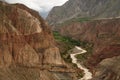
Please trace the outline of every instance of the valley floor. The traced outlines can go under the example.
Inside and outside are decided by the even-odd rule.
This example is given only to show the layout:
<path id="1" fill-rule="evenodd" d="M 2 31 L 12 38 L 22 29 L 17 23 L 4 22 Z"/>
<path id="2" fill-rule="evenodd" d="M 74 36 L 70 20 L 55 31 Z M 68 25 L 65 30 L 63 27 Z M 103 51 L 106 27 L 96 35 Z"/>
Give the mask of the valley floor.
<path id="1" fill-rule="evenodd" d="M 76 64 L 78 68 L 79 68 L 84 71 L 84 76 L 80 79 L 78 80 L 90 80 L 92 78 L 92 74 L 88 69 L 84 67 L 79 63 L 78 62 L 76 57 L 75 56 L 79 54 L 83 54 L 87 52 L 87 51 L 77 46 L 75 46 L 75 47 L 77 51 L 78 52 L 76 52 L 72 54 L 70 54 L 70 55 L 72 59 L 72 63 Z"/>

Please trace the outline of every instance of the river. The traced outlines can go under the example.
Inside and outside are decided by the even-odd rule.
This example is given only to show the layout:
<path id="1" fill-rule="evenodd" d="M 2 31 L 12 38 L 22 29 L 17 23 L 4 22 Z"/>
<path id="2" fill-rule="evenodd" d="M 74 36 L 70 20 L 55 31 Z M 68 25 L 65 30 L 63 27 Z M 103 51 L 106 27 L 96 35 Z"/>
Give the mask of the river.
<path id="1" fill-rule="evenodd" d="M 79 63 L 78 64 L 77 60 L 75 56 L 79 54 L 85 54 L 87 51 L 81 48 L 82 47 L 75 46 L 76 49 L 80 51 L 79 52 L 72 54 L 70 54 L 72 61 L 72 63 L 76 64 L 78 68 L 79 68 L 84 71 L 84 76 L 81 78 L 77 80 L 88 80 L 92 79 L 92 73 L 89 71 L 90 70 L 84 67 Z"/>

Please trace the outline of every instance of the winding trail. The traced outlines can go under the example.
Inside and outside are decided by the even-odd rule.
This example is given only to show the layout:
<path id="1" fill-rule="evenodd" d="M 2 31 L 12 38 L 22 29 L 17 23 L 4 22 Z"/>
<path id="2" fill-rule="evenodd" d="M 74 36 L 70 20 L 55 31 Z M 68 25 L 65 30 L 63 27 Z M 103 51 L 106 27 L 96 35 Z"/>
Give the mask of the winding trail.
<path id="1" fill-rule="evenodd" d="M 80 79 L 77 80 L 88 80 L 92 79 L 92 75 L 91 71 L 90 73 L 88 69 L 84 67 L 79 63 L 78 63 L 76 58 L 75 55 L 82 54 L 86 53 L 87 51 L 77 46 L 74 47 L 80 51 L 80 52 L 74 54 L 70 54 L 70 55 L 72 59 L 72 63 L 76 64 L 78 68 L 79 68 L 84 71 L 84 76 Z"/>

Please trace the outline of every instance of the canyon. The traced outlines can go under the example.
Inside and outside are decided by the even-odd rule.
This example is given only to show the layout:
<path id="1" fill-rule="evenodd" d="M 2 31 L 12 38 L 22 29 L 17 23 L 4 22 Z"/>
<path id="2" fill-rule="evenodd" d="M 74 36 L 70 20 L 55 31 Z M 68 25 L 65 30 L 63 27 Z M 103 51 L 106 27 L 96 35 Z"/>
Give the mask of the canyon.
<path id="1" fill-rule="evenodd" d="M 65 62 L 61 57 L 59 50 L 53 37 L 53 35 L 48 25 L 41 17 L 38 12 L 34 11 L 35 10 L 30 9 L 25 6 L 21 4 L 9 4 L 5 2 L 0 1 L 0 80 L 58 80 L 62 79 L 67 80 L 76 80 L 77 78 L 77 72 L 82 71 L 77 68 L 73 68 L 67 64 Z"/>
<path id="2" fill-rule="evenodd" d="M 61 36 L 68 37 L 74 40 L 76 40 L 80 42 L 80 44 L 79 46 L 88 51 L 87 52 L 86 54 L 76 55 L 78 65 L 79 64 L 83 64 L 86 68 L 90 70 L 90 71 L 93 75 L 91 80 L 120 80 L 120 69 L 119 71 L 120 65 L 119 63 L 120 59 L 120 17 L 119 19 L 120 13 L 119 15 L 120 9 L 119 11 L 120 6 L 118 5 L 120 2 L 119 0 L 70 0 L 65 3 L 65 4 L 61 6 L 57 6 L 52 9 L 48 15 L 48 16 L 46 19 L 51 27 L 51 28 L 53 31 L 57 31 Z M 63 45 L 60 41 L 58 44 L 60 45 L 60 43 Z"/>
<path id="3" fill-rule="evenodd" d="M 84 76 L 78 80 L 89 80 L 92 79 L 92 73 L 91 72 L 89 72 L 89 70 L 87 68 L 83 67 L 83 65 L 80 64 L 80 63 L 78 63 L 77 58 L 75 56 L 79 54 L 85 54 L 87 51 L 77 46 L 75 46 L 75 49 L 78 49 L 76 50 L 77 52 L 76 52 L 74 54 L 72 53 L 70 55 L 72 59 L 72 63 L 75 63 L 77 65 L 78 68 L 82 69 L 84 71 Z M 77 50 L 78 50 L 78 51 Z"/>
<path id="4" fill-rule="evenodd" d="M 119 69 L 120 63 L 119 65 L 120 49 L 120 19 L 118 18 L 114 19 L 107 19 L 93 20 L 81 22 L 76 22 L 78 21 L 59 27 L 55 27 L 56 29 L 61 35 L 71 37 L 73 39 L 81 41 L 85 41 L 86 43 L 90 43 L 94 46 L 91 47 L 93 48 L 87 49 L 93 52 L 92 53 L 88 53 L 88 55 L 85 55 L 86 59 L 85 57 L 84 65 L 88 67 L 93 74 L 93 79 L 91 80 L 119 80 L 120 78 Z M 84 57 L 83 55 L 82 57 Z M 78 59 L 79 61 L 79 58 Z M 80 60 L 81 62 L 81 59 Z M 113 75 L 114 74 L 116 75 Z"/>
<path id="5" fill-rule="evenodd" d="M 120 21 L 119 14 L 120 16 L 119 5 L 120 1 L 118 0 L 69 0 L 62 6 L 58 6 L 53 8 L 50 12 L 45 22 L 39 14 L 39 13 L 29 8 L 22 4 L 9 4 L 5 2 L 0 1 L 0 80 L 79 80 L 90 80 L 88 79 L 95 80 L 120 80 L 120 41 Z M 74 47 L 78 45 L 80 47 Z M 75 53 L 74 51 L 75 48 Z"/>

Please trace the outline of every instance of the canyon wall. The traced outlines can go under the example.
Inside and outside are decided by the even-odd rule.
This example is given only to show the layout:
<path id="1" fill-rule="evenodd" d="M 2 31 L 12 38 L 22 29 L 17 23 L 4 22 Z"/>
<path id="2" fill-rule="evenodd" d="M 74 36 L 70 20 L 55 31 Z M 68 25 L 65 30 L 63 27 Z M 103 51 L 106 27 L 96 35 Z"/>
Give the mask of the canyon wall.
<path id="1" fill-rule="evenodd" d="M 61 6 L 57 6 L 52 9 L 48 15 L 46 19 L 51 26 L 51 27 L 53 30 L 54 31 L 58 31 L 63 36 L 67 36 L 72 38 L 73 39 L 79 40 L 87 43 L 91 43 L 93 46 L 91 52 L 92 50 L 92 55 L 87 57 L 85 64 L 92 72 L 93 74 L 93 80 L 120 80 L 120 72 L 119 68 L 120 64 L 119 65 L 120 57 L 120 17 L 119 19 L 120 13 L 120 0 L 68 0 L 65 4 Z"/>
<path id="2" fill-rule="evenodd" d="M 72 37 L 74 39 L 91 43 L 94 45 L 92 55 L 88 57 L 86 63 L 85 63 L 88 68 L 90 68 L 93 72 L 95 79 L 93 80 L 119 80 L 120 78 L 119 66 L 120 66 L 119 62 L 120 52 L 120 19 L 118 18 L 116 19 L 108 19 L 98 20 L 94 20 L 83 22 L 75 22 L 68 25 L 62 26 L 64 27 L 59 27 L 59 31 L 61 34 L 62 35 Z M 114 74 L 116 75 L 113 75 Z"/>
<path id="3" fill-rule="evenodd" d="M 0 80 L 59 80 L 59 78 L 63 78 L 61 76 L 66 79 L 72 80 L 77 78 L 75 76 L 75 71 L 67 67 L 67 66 L 61 57 L 59 50 L 56 46 L 56 44 L 53 37 L 48 25 L 46 23 L 39 15 L 36 11 L 32 10 L 21 4 L 9 4 L 0 1 Z"/>

